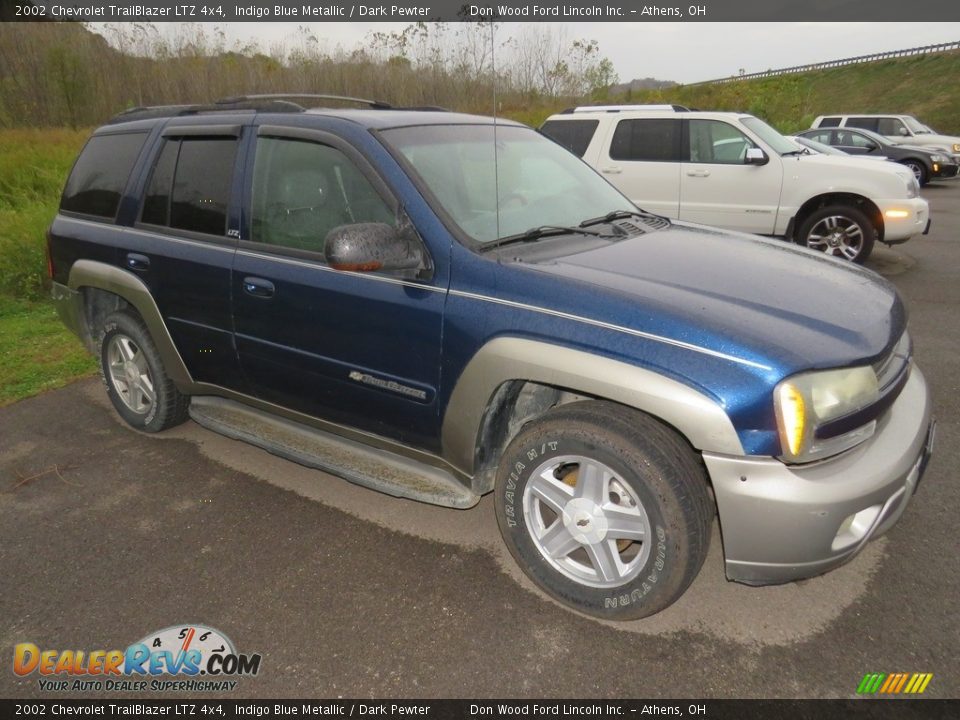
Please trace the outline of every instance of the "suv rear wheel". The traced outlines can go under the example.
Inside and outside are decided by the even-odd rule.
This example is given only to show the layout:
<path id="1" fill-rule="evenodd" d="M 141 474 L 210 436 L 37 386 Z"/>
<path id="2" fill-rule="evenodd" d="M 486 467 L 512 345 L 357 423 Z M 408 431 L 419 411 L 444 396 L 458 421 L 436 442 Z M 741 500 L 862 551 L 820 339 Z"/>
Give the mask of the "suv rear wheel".
<path id="1" fill-rule="evenodd" d="M 682 437 L 649 416 L 610 403 L 590 401 L 567 405 L 551 411 L 522 431 L 508 446 L 501 461 L 496 486 L 496 514 L 507 547 L 528 576 L 554 598 L 586 614 L 609 619 L 634 619 L 654 614 L 678 600 L 696 576 L 708 552 L 713 508 L 701 463 Z"/>
<path id="2" fill-rule="evenodd" d="M 877 235 L 877 230 L 865 213 L 858 208 L 851 205 L 831 205 L 819 209 L 810 214 L 801 224 L 797 234 L 797 240 L 801 245 L 860 264 L 866 261 L 872 251 Z"/>
<path id="3" fill-rule="evenodd" d="M 100 346 L 101 370 L 110 400 L 123 419 L 134 428 L 147 432 L 158 432 L 184 422 L 187 417 L 189 398 L 179 392 L 164 370 L 159 354 L 142 319 L 126 310 L 109 315 L 104 323 Z"/>

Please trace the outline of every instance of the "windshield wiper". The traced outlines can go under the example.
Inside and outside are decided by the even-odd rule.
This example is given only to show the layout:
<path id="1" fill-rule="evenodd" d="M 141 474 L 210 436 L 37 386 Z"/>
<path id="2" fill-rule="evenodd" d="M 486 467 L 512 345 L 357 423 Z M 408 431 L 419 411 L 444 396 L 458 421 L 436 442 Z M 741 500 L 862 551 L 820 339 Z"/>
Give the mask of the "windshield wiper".
<path id="1" fill-rule="evenodd" d="M 581 227 L 574 227 L 545 225 L 532 228 L 524 232 L 504 237 L 492 242 L 487 243 L 480 249 L 484 251 L 509 245 L 526 242 L 532 242 L 544 237 L 572 234 L 586 235 L 601 238 L 614 238 L 620 236 L 587 230 Z"/>
<path id="2" fill-rule="evenodd" d="M 812 154 L 809 149 L 805 148 L 796 150 L 788 151 L 781 154 L 782 157 L 808 154 Z"/>
<path id="3" fill-rule="evenodd" d="M 579 227 L 584 228 L 599 224 L 608 223 L 619 219 L 623 219 L 631 217 L 636 217 L 665 220 L 670 221 L 666 217 L 645 211 L 639 210 L 634 211 L 624 210 L 616 210 L 601 216 L 585 220 L 580 223 Z M 618 228 L 621 232 L 623 230 Z"/>

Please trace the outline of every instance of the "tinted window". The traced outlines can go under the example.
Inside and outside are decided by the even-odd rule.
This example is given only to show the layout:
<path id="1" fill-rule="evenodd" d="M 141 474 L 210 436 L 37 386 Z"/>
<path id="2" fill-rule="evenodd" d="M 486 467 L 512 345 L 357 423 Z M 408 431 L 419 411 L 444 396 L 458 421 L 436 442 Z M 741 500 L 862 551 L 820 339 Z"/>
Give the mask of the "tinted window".
<path id="1" fill-rule="evenodd" d="M 122 194 L 140 150 L 146 138 L 144 133 L 93 136 L 88 142 L 80 155 L 66 184 L 61 203 L 61 210 L 109 218 L 115 218 Z"/>
<path id="2" fill-rule="evenodd" d="M 852 117 L 847 119 L 846 126 L 860 128 L 877 131 L 879 122 L 879 118 L 859 117 Z"/>
<path id="3" fill-rule="evenodd" d="M 180 145 L 180 141 L 174 140 L 165 142 L 152 173 L 145 200 L 141 218 L 142 222 L 161 225 L 169 225 L 170 199 L 175 168 Z"/>
<path id="4" fill-rule="evenodd" d="M 598 120 L 557 120 L 555 121 L 547 121 L 541 128 L 542 133 L 579 157 L 583 157 L 593 137 L 599 122 Z"/>
<path id="5" fill-rule="evenodd" d="M 230 197 L 237 141 L 231 138 L 186 138 L 181 141 L 179 155 L 177 160 L 170 205 L 170 227 L 208 234 L 224 235 L 226 229 L 227 210 Z"/>
<path id="6" fill-rule="evenodd" d="M 718 164 L 744 164 L 747 149 L 755 146 L 751 140 L 736 128 L 722 121 L 710 120 L 689 120 L 689 158 L 691 162 Z"/>
<path id="7" fill-rule="evenodd" d="M 823 127 L 827 128 L 834 127 L 838 127 L 840 123 L 840 117 L 824 117 L 819 124 L 819 127 Z"/>
<path id="8" fill-rule="evenodd" d="M 675 119 L 635 119 L 618 121 L 611 144 L 610 157 L 616 160 L 651 161 L 678 161 L 680 157 L 680 121 Z"/>
<path id="9" fill-rule="evenodd" d="M 322 253 L 327 234 L 336 226 L 358 223 L 395 223 L 395 214 L 357 167 L 339 150 L 325 145 L 302 141 L 261 137 L 257 145 L 254 175 L 251 239 L 256 242 Z"/>

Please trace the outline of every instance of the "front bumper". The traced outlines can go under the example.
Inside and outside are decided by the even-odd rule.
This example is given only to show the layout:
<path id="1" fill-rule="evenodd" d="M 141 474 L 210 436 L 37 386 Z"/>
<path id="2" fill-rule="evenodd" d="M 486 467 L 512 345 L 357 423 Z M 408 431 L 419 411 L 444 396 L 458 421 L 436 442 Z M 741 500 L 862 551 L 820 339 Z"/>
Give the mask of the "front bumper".
<path id="1" fill-rule="evenodd" d="M 751 584 L 773 584 L 815 576 L 846 562 L 864 547 L 867 542 L 895 524 L 911 499 L 932 451 L 934 425 L 928 388 L 921 372 L 915 365 L 901 394 L 879 423 L 872 439 L 836 457 L 806 465 L 787 465 L 773 458 L 732 457 L 706 453 L 702 456 L 712 479 L 720 520 L 728 579 Z"/>
<path id="2" fill-rule="evenodd" d="M 880 200 L 876 201 L 884 222 L 883 242 L 890 244 L 901 243 L 916 235 L 923 233 L 928 226 L 930 217 L 929 206 L 926 200 L 919 198 L 896 200 Z M 898 217 L 905 212 L 905 217 Z"/>

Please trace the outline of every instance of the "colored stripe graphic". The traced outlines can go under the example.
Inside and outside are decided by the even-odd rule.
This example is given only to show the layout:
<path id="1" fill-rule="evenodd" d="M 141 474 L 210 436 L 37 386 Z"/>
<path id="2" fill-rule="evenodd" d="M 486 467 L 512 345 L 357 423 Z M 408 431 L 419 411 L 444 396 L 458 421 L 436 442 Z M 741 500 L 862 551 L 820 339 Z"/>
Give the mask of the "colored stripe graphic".
<path id="1" fill-rule="evenodd" d="M 856 689 L 856 694 L 873 694 L 877 693 L 886 694 L 923 694 L 933 677 L 933 673 L 866 673 Z"/>

